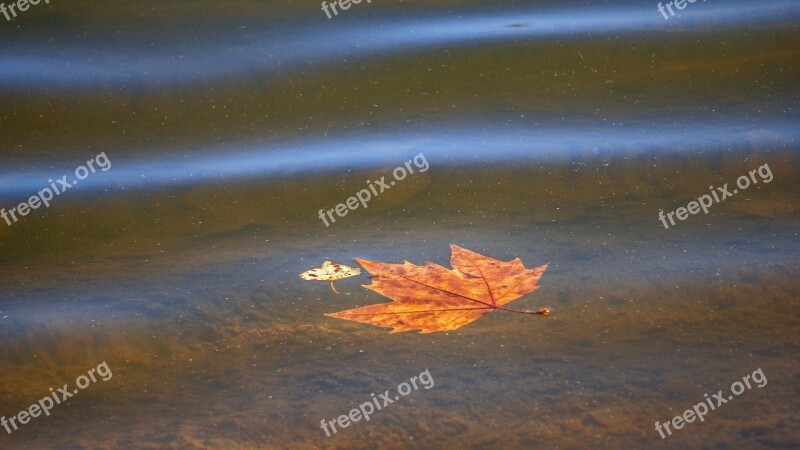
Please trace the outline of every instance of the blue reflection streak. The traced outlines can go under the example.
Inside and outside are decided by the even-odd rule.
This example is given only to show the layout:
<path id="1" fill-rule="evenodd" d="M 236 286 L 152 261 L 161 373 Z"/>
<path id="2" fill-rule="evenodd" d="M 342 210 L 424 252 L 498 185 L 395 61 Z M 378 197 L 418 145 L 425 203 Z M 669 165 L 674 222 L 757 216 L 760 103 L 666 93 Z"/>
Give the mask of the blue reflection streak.
<path id="1" fill-rule="evenodd" d="M 343 15 L 332 20 L 323 18 L 271 25 L 269 30 L 255 32 L 239 30 L 238 34 L 217 35 L 212 31 L 196 42 L 196 32 L 161 43 L 170 50 L 158 50 L 161 45 L 147 45 L 141 40 L 124 42 L 111 47 L 100 39 L 82 45 L 63 39 L 54 45 L 34 42 L 20 41 L 0 45 L 0 89 L 13 90 L 56 88 L 158 86 L 164 84 L 209 81 L 220 77 L 247 74 L 264 75 L 280 70 L 294 70 L 378 55 L 382 56 L 460 44 L 510 40 L 532 40 L 576 36 L 619 35 L 633 33 L 678 33 L 765 22 L 782 23 L 800 17 L 800 1 L 721 1 L 704 3 L 697 2 L 667 21 L 656 9 L 656 1 L 649 1 L 625 7 L 585 7 L 578 9 L 509 11 L 451 16 L 398 17 L 394 16 L 363 17 Z"/>
<path id="2" fill-rule="evenodd" d="M 738 123 L 650 125 L 633 124 L 624 126 L 548 127 L 468 126 L 367 135 L 311 138 L 303 141 L 244 146 L 237 149 L 193 149 L 183 154 L 176 153 L 145 159 L 120 156 L 111 149 L 105 151 L 112 164 L 107 173 L 99 171 L 66 192 L 70 194 L 103 190 L 115 191 L 139 189 L 152 190 L 173 186 L 226 182 L 250 178 L 269 179 L 329 172 L 377 168 L 390 170 L 422 152 L 433 168 L 474 164 L 539 163 L 590 157 L 601 157 L 691 153 L 770 148 L 799 148 L 800 130 L 794 119 L 767 123 L 742 122 Z M 57 168 L 33 170 L 5 165 L 0 171 L 0 198 L 10 202 L 22 201 L 48 185 L 48 181 L 69 173 L 68 181 L 74 179 L 74 169 L 84 161 L 74 161 L 71 165 L 64 162 Z"/>

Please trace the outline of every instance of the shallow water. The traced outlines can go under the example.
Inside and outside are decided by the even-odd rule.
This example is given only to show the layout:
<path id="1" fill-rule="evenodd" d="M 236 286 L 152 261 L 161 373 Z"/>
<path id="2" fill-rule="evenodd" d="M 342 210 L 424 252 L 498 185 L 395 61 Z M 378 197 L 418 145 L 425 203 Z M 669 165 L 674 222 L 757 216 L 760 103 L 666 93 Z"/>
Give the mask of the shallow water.
<path id="1" fill-rule="evenodd" d="M 114 376 L 94 384 L 9 435 L 0 427 L 0 448 L 643 448 L 800 448 L 798 336 L 798 195 L 798 1 L 697 3 L 665 22 L 652 4 L 529 4 L 373 2 L 327 20 L 316 4 L 121 2 L 100 6 L 85 1 L 32 9 L 0 29 L 0 207 L 13 207 L 102 151 L 111 169 L 99 171 L 10 226 L 0 223 L 0 415 L 10 417 L 104 361 Z M 398 333 L 323 315 L 387 299 L 358 285 L 371 283 L 367 273 L 336 282 L 340 297 L 325 283 L 303 281 L 297 275 L 327 259 L 356 267 L 354 260 L 449 264 L 451 243 L 505 261 L 518 257 L 530 268 L 549 263 L 538 290 L 508 305 L 517 309 L 551 308 L 547 317 L 497 312 L 455 331 L 428 334 Z M 332 420 L 427 369 L 436 382 L 327 437 L 319 421 Z M 759 368 L 767 380 L 663 439 L 654 428 Z M 428 164 L 375 198 L 326 227 L 317 214 L 341 202 L 421 153 Z M 772 179 L 754 174 L 755 184 L 666 230 L 658 217 L 766 165 Z"/>

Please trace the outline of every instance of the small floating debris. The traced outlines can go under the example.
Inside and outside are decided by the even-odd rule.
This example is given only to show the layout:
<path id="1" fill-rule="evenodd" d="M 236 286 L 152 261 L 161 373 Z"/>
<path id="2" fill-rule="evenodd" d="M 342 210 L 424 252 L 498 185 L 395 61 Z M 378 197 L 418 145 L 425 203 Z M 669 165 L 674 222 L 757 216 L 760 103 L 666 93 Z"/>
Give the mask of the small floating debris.
<path id="1" fill-rule="evenodd" d="M 341 295 L 335 288 L 333 283 L 338 280 L 361 274 L 361 270 L 358 268 L 353 268 L 345 265 L 334 263 L 327 259 L 326 259 L 320 267 L 311 269 L 300 274 L 300 278 L 307 280 L 329 281 L 332 289 L 337 295 Z"/>

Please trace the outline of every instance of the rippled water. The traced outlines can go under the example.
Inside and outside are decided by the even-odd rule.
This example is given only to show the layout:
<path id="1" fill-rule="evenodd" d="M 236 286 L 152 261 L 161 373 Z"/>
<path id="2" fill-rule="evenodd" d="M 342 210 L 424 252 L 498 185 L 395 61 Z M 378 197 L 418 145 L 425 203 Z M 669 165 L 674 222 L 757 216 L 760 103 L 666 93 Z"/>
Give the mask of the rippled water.
<path id="1" fill-rule="evenodd" d="M 636 448 L 800 448 L 798 336 L 800 128 L 798 124 L 798 1 L 699 1 L 665 22 L 653 3 L 360 2 L 329 21 L 317 4 L 242 2 L 55 2 L 34 6 L 0 28 L 0 208 L 11 209 L 57 180 L 102 152 L 110 164 L 9 226 L 0 218 L 0 416 L 8 418 L 105 361 L 113 373 L 10 434 L 0 427 L 0 448 Z M 519 256 L 528 268 L 549 263 L 538 290 L 511 303 L 517 309 L 551 308 L 547 317 L 495 312 L 456 331 L 428 334 L 398 333 L 323 315 L 387 299 L 358 285 L 371 283 L 367 273 L 335 283 L 341 294 L 296 276 L 326 259 L 355 266 L 354 257 L 377 261 L 449 264 L 451 243 L 506 261 Z M 319 426 L 428 369 L 435 382 L 329 437 Z M 759 368 L 768 379 L 663 440 L 654 428 Z M 429 165 L 327 227 L 317 214 L 342 202 L 421 153 Z M 709 209 L 665 229 L 658 217 L 740 177 L 766 165 L 772 174 Z"/>

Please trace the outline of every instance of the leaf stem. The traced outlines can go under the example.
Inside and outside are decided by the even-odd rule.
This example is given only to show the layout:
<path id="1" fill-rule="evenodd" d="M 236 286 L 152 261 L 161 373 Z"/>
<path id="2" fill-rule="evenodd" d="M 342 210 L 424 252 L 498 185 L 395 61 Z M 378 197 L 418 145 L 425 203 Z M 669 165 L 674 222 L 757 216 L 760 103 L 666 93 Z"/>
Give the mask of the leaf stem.
<path id="1" fill-rule="evenodd" d="M 500 309 L 506 311 L 522 314 L 535 315 L 546 315 L 550 312 L 548 308 L 544 308 L 538 311 L 523 311 L 507 308 L 500 306 L 496 306 L 493 308 Z"/>

